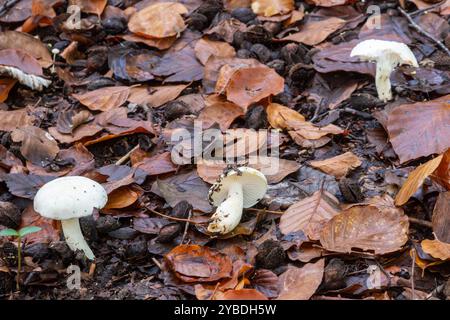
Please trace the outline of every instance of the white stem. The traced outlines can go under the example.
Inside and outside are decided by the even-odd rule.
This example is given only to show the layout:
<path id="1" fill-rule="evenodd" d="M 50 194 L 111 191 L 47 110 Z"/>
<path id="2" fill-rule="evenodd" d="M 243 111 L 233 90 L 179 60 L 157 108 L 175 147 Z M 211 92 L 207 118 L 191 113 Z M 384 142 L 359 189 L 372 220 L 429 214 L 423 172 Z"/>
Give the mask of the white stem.
<path id="1" fill-rule="evenodd" d="M 209 232 L 224 234 L 231 232 L 240 222 L 242 216 L 243 204 L 243 192 L 241 184 L 236 182 L 230 184 L 227 199 L 219 205 L 216 211 L 212 217 L 212 222 L 209 224 L 208 229 Z"/>
<path id="2" fill-rule="evenodd" d="M 92 251 L 85 240 L 81 230 L 78 217 L 73 219 L 61 220 L 62 227 L 66 242 L 71 250 L 75 251 L 79 250 L 83 251 L 88 259 L 92 260 L 96 259 Z"/>
<path id="3" fill-rule="evenodd" d="M 376 71 L 376 86 L 378 94 L 379 99 L 386 102 L 392 99 L 392 95 L 390 77 L 391 73 L 398 64 L 397 59 L 391 54 L 386 54 L 386 55 L 377 60 Z"/>

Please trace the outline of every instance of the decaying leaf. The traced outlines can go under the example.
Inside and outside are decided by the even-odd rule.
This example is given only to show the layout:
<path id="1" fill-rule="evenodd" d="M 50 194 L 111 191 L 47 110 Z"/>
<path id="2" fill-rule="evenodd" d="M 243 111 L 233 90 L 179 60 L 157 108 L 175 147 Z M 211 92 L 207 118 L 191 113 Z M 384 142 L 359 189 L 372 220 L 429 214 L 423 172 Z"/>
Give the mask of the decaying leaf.
<path id="1" fill-rule="evenodd" d="M 351 4 L 357 1 L 353 0 L 307 0 L 308 3 L 311 3 L 317 6 L 330 7 L 343 5 L 347 4 Z"/>
<path id="2" fill-rule="evenodd" d="M 408 178 L 404 183 L 402 187 L 397 195 L 395 199 L 395 204 L 400 206 L 406 203 L 409 199 L 418 189 L 423 183 L 425 179 L 433 173 L 438 167 L 442 161 L 443 155 L 441 155 L 419 166 L 413 171 L 409 174 Z"/>
<path id="3" fill-rule="evenodd" d="M 408 217 L 401 212 L 393 210 L 381 210 L 374 206 L 355 206 L 345 210 L 331 219 L 325 226 L 322 231 L 320 237 L 320 242 L 326 250 L 347 253 L 351 252 L 353 248 L 372 251 L 376 254 L 382 254 L 397 251 L 405 244 L 408 239 L 407 235 L 409 226 Z"/>
<path id="4" fill-rule="evenodd" d="M 145 158 L 140 161 L 132 166 L 138 168 L 145 172 L 149 175 L 157 175 L 176 171 L 179 167 L 171 161 L 171 157 L 170 152 L 165 152 L 151 157 Z"/>
<path id="5" fill-rule="evenodd" d="M 315 293 L 322 281 L 324 271 L 325 259 L 321 259 L 315 263 L 309 263 L 300 268 L 293 266 L 289 266 L 287 270 L 279 276 L 279 284 L 280 292 L 277 300 L 307 300 Z"/>
<path id="6" fill-rule="evenodd" d="M 4 111 L 0 110 L 0 131 L 13 131 L 18 128 L 26 127 L 32 124 L 32 117 L 28 115 L 28 112 L 25 108 L 23 109 L 8 111 Z"/>
<path id="7" fill-rule="evenodd" d="M 71 5 L 75 5 L 79 7 L 82 12 L 95 14 L 99 16 L 101 15 L 104 10 L 106 6 L 108 1 L 106 0 L 70 0 L 69 3 Z"/>
<path id="8" fill-rule="evenodd" d="M 218 102 L 211 105 L 205 107 L 200 113 L 197 120 L 202 121 L 203 128 L 210 128 L 214 123 L 218 123 L 222 131 L 227 130 L 234 120 L 239 117 L 244 115 L 242 108 L 238 106 L 233 103 L 227 102 Z"/>
<path id="9" fill-rule="evenodd" d="M 291 12 L 294 8 L 294 0 L 253 0 L 251 4 L 252 9 L 255 14 L 262 15 L 266 17 L 269 17 L 280 14 L 285 14 Z"/>
<path id="10" fill-rule="evenodd" d="M 128 101 L 142 106 L 146 105 L 155 108 L 159 107 L 170 101 L 175 100 L 179 96 L 182 91 L 188 87 L 188 85 L 166 85 L 164 86 L 146 86 L 132 87 L 129 94 Z"/>
<path id="11" fill-rule="evenodd" d="M 267 107 L 266 111 L 268 120 L 270 124 L 273 128 L 280 129 L 288 129 L 288 126 L 286 122 L 288 119 L 292 120 L 303 121 L 307 120 L 298 112 L 294 110 L 279 104 L 275 103 L 270 103 Z"/>
<path id="12" fill-rule="evenodd" d="M 443 155 L 441 162 L 435 171 L 432 175 L 432 178 L 442 185 L 448 190 L 450 190 L 450 147 Z"/>
<path id="13" fill-rule="evenodd" d="M 206 38 L 203 38 L 196 42 L 195 49 L 196 56 L 203 65 L 205 65 L 209 58 L 212 56 L 220 58 L 230 58 L 234 57 L 236 53 L 234 48 L 226 42 L 214 41 L 210 40 Z"/>
<path id="14" fill-rule="evenodd" d="M 0 103 L 1 103 L 7 100 L 10 90 L 12 89 L 17 82 L 17 81 L 18 80 L 6 78 L 8 79 L 0 79 Z"/>
<path id="15" fill-rule="evenodd" d="M 179 279 L 185 282 L 207 282 L 216 281 L 220 279 L 230 277 L 232 272 L 232 262 L 230 258 L 224 254 L 214 249 L 208 247 L 196 245 L 180 245 L 171 250 L 165 257 L 171 269 Z"/>
<path id="16" fill-rule="evenodd" d="M 446 192 L 440 193 L 438 197 L 433 211 L 432 222 L 433 227 L 433 231 L 437 239 L 441 241 L 446 243 L 450 243 L 450 231 L 449 233 L 450 227 L 450 191 Z"/>
<path id="17" fill-rule="evenodd" d="M 288 208 L 283 214 L 280 219 L 280 231 L 284 234 L 301 231 L 305 233 L 311 240 L 319 240 L 321 231 L 327 222 L 340 213 L 339 204 L 338 200 L 331 194 L 326 191 L 317 191 L 311 196 L 297 202 Z"/>
<path id="18" fill-rule="evenodd" d="M 433 257 L 442 260 L 449 260 L 450 258 L 450 244 L 442 242 L 436 239 L 434 240 L 430 240 L 426 239 L 421 242 L 421 244 L 422 248 L 425 253 L 429 254 Z"/>
<path id="19" fill-rule="evenodd" d="M 108 201 L 104 208 L 105 209 L 118 209 L 127 207 L 131 205 L 136 202 L 140 195 L 142 195 L 143 191 L 137 187 L 129 186 L 124 186 L 114 190 L 108 194 Z"/>
<path id="20" fill-rule="evenodd" d="M 74 111 L 75 110 L 71 110 L 66 112 L 61 112 L 58 116 L 56 129 L 61 133 L 66 134 L 70 134 L 78 127 L 84 123 L 91 121 L 93 118 L 92 114 L 86 110 L 82 110 L 78 112 Z"/>
<path id="21" fill-rule="evenodd" d="M 229 290 L 220 295 L 216 295 L 215 301 L 216 300 L 268 300 L 268 299 L 265 295 L 258 291 L 254 289 L 240 289 L 238 290 Z"/>
<path id="22" fill-rule="evenodd" d="M 319 160 L 311 161 L 310 164 L 311 166 L 320 170 L 326 173 L 334 176 L 339 179 L 346 176 L 348 172 L 358 167 L 362 164 L 361 160 L 354 154 L 351 152 L 346 152 L 346 153 L 324 160 Z"/>
<path id="23" fill-rule="evenodd" d="M 125 103 L 128 97 L 130 92 L 130 88 L 126 86 L 118 86 L 116 87 L 107 87 L 84 93 L 80 94 L 75 94 L 72 96 L 81 102 L 85 106 L 92 110 L 106 111 L 120 107 L 124 103 Z"/>
<path id="24" fill-rule="evenodd" d="M 33 210 L 33 206 L 29 205 L 23 212 L 22 217 L 21 224 L 19 228 L 30 226 L 36 226 L 41 228 L 41 230 L 37 232 L 27 235 L 24 240 L 29 244 L 38 243 L 49 243 L 55 241 L 59 241 L 61 234 L 60 221 L 44 218 L 39 214 Z"/>

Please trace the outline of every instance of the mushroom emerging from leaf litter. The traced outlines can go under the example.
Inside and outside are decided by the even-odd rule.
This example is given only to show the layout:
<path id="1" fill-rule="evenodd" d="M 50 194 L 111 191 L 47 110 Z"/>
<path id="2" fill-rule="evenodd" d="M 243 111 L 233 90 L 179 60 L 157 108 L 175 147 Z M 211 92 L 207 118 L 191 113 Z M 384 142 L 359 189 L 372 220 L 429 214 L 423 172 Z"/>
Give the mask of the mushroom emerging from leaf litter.
<path id="1" fill-rule="evenodd" d="M 372 61 L 376 62 L 376 86 L 379 99 L 385 102 L 392 99 L 390 75 L 396 66 L 405 64 L 418 67 L 418 63 L 413 53 L 406 44 L 394 41 L 389 41 L 370 39 L 361 42 L 352 49 L 351 53 L 351 57 L 357 56 L 364 61 Z"/>
<path id="2" fill-rule="evenodd" d="M 219 180 L 212 186 L 209 192 L 209 202 L 218 208 L 212 217 L 212 221 L 208 226 L 208 231 L 214 233 L 225 234 L 231 232 L 240 222 L 242 215 L 243 208 L 249 208 L 259 202 L 266 192 L 267 188 L 267 179 L 262 173 L 255 169 L 247 167 L 238 167 L 240 168 L 230 170 L 226 173 L 220 176 Z"/>
<path id="3" fill-rule="evenodd" d="M 101 185 L 94 181 L 85 177 L 79 176 L 68 176 L 55 179 L 45 184 L 37 193 L 34 199 L 34 210 L 44 217 L 56 220 L 61 220 L 62 227 L 66 242 L 72 251 L 82 250 L 88 259 L 94 260 L 95 256 L 85 240 L 80 227 L 79 218 L 86 216 L 92 215 L 94 208 L 101 209 L 106 205 L 108 199 L 106 191 Z"/>

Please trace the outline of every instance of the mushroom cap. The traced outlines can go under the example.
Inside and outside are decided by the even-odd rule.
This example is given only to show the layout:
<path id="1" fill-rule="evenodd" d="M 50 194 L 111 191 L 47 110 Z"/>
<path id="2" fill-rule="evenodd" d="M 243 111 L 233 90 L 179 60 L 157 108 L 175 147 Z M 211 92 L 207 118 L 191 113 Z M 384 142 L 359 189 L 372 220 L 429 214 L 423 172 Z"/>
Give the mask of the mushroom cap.
<path id="1" fill-rule="evenodd" d="M 418 63 L 413 53 L 407 45 L 403 43 L 395 41 L 389 41 L 373 39 L 369 39 L 361 42 L 354 47 L 350 55 L 351 57 L 358 56 L 360 59 L 368 61 L 376 61 L 381 57 L 389 53 L 394 55 L 397 59 L 399 64 L 407 64 L 418 68 Z"/>
<path id="2" fill-rule="evenodd" d="M 251 207 L 260 201 L 265 194 L 267 189 L 267 178 L 259 171 L 249 167 L 240 167 L 236 169 L 232 169 L 221 175 L 216 183 L 209 189 L 209 200 L 212 205 L 217 206 L 221 204 L 227 198 L 230 185 L 235 182 L 239 182 L 242 186 L 243 194 L 243 207 L 247 208 Z"/>
<path id="3" fill-rule="evenodd" d="M 37 193 L 34 199 L 34 210 L 44 217 L 56 220 L 67 220 L 92 215 L 94 208 L 101 209 L 106 205 L 108 199 L 106 191 L 99 183 L 88 178 L 80 176 L 68 176 L 55 179 L 45 184 Z"/>

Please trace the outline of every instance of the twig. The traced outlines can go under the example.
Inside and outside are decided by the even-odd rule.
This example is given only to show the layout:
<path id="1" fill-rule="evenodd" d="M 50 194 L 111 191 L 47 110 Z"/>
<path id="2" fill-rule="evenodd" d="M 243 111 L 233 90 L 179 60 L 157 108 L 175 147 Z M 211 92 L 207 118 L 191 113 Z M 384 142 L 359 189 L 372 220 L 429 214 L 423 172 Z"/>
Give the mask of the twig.
<path id="1" fill-rule="evenodd" d="M 264 209 L 252 208 L 248 208 L 246 210 L 248 211 L 252 211 L 268 213 L 280 215 L 284 214 L 284 212 L 280 211 L 273 211 Z"/>
<path id="2" fill-rule="evenodd" d="M 209 223 L 209 221 L 201 222 L 199 222 L 188 219 L 174 217 L 167 215 L 164 214 L 156 211 L 150 208 L 146 207 L 146 209 L 153 213 L 161 216 L 171 220 L 177 221 L 186 222 L 194 224 L 204 224 Z"/>
<path id="3" fill-rule="evenodd" d="M 7 0 L 4 4 L 0 6 L 0 17 L 7 13 L 14 5 L 20 1 L 21 0 Z"/>
<path id="4" fill-rule="evenodd" d="M 161 263 L 155 258 L 153 257 L 151 258 L 152 260 L 155 264 L 160 270 L 163 270 Z"/>
<path id="5" fill-rule="evenodd" d="M 408 217 L 409 221 L 412 223 L 420 225 L 426 227 L 431 228 L 433 227 L 431 222 L 424 220 L 419 219 L 411 217 Z"/>
<path id="6" fill-rule="evenodd" d="M 450 51 L 441 41 L 437 39 L 431 34 L 418 25 L 408 13 L 400 7 L 398 7 L 398 10 L 403 14 L 401 15 L 405 16 L 410 23 L 412 27 L 418 31 L 420 33 L 427 37 L 431 40 L 444 51 L 450 56 Z"/>
<path id="7" fill-rule="evenodd" d="M 138 144 L 126 154 L 118 160 L 115 164 L 117 165 L 121 165 L 127 162 L 129 159 L 132 153 L 138 149 L 139 149 L 139 144 Z"/>
<path id="8" fill-rule="evenodd" d="M 419 9 L 409 14 L 411 16 L 415 16 L 425 12 L 429 12 L 440 7 L 441 6 L 447 1 L 445 0 L 442 1 L 438 3 L 437 3 L 425 8 Z"/>
<path id="9" fill-rule="evenodd" d="M 187 222 L 186 221 L 184 230 L 183 235 L 181 240 L 181 244 L 183 244 L 186 237 L 189 226 L 189 222 Z M 192 210 L 189 210 L 188 217 L 187 219 L 190 220 L 192 216 Z"/>
<path id="10" fill-rule="evenodd" d="M 360 111 L 347 107 L 346 107 L 342 109 L 343 112 L 348 113 L 353 115 L 358 116 L 364 119 L 373 119 L 373 116 L 371 114 L 364 112 Z"/>
<path id="11" fill-rule="evenodd" d="M 416 300 L 415 297 L 415 283 L 414 281 L 415 267 L 416 251 L 414 247 L 412 250 L 412 262 L 411 279 L 411 284 L 412 296 L 412 300 Z"/>

